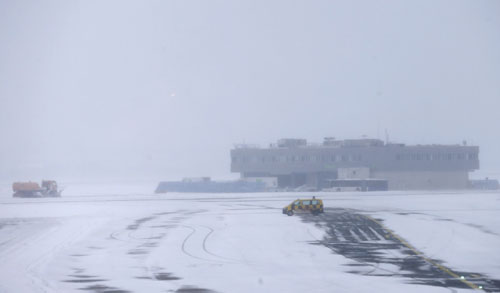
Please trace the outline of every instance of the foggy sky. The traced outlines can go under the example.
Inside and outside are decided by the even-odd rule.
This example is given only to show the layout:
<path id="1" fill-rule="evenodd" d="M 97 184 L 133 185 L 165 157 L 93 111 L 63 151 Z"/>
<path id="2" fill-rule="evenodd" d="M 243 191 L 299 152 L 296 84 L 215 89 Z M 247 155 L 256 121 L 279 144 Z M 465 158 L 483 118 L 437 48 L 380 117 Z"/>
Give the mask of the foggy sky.
<path id="1" fill-rule="evenodd" d="M 295 137 L 321 142 L 323 137 L 358 138 L 363 135 L 385 139 L 386 128 L 391 141 L 412 144 L 455 144 L 463 141 L 480 146 L 481 169 L 488 171 L 500 171 L 500 1 L 490 1 L 167 1 L 0 1 L 0 180 L 38 180 L 42 178 L 148 178 L 178 179 L 187 176 L 225 176 L 229 174 L 229 151 L 235 143 L 256 143 L 264 146 L 282 137 Z"/>

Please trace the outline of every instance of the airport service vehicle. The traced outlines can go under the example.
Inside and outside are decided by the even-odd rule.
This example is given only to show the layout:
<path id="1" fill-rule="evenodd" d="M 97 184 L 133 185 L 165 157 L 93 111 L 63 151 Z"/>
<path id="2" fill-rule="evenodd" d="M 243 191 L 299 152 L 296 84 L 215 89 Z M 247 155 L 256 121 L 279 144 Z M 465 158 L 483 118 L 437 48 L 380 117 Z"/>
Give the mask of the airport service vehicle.
<path id="1" fill-rule="evenodd" d="M 52 180 L 43 180 L 41 186 L 35 182 L 14 182 L 12 186 L 13 192 L 14 192 L 13 197 L 60 197 L 62 191 L 58 189 L 56 181 Z"/>
<path id="2" fill-rule="evenodd" d="M 323 213 L 323 203 L 321 199 L 317 199 L 314 197 L 311 199 L 298 199 L 294 201 L 285 207 L 283 208 L 282 213 L 291 216 L 295 213 L 300 213 L 309 212 L 313 214 L 313 215 L 317 215 L 321 213 Z"/>

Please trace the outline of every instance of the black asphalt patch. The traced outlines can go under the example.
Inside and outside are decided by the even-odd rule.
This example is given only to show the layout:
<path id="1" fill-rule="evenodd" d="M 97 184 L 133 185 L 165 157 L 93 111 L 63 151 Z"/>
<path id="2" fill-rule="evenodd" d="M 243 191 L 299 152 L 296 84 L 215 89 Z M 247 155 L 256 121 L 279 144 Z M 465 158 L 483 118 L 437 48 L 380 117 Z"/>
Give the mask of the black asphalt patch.
<path id="1" fill-rule="evenodd" d="M 171 273 L 155 273 L 154 276 L 156 280 L 168 281 L 175 280 L 180 280 L 181 278 L 175 276 Z"/>
<path id="2" fill-rule="evenodd" d="M 127 228 L 129 230 L 136 230 L 143 224 L 154 219 L 156 217 L 144 217 L 146 218 L 137 219 L 134 224 L 129 225 Z"/>
<path id="3" fill-rule="evenodd" d="M 174 292 L 179 293 L 214 293 L 217 291 L 207 290 L 209 289 L 200 288 L 192 286 L 184 286 Z"/>
<path id="4" fill-rule="evenodd" d="M 117 288 L 98 284 L 99 285 L 94 285 L 79 289 L 80 290 L 91 291 L 97 293 L 129 293 L 132 291 L 122 290 Z"/>
<path id="5" fill-rule="evenodd" d="M 352 260 L 356 262 L 347 265 L 349 273 L 373 276 L 395 276 L 407 278 L 407 283 L 454 288 L 461 288 L 470 289 L 472 284 L 488 292 L 500 292 L 500 280 L 490 278 L 479 273 L 451 270 L 440 260 L 428 258 L 411 248 L 397 237 L 381 225 L 382 220 L 378 219 L 376 221 L 356 211 L 344 209 L 325 209 L 325 213 L 318 216 L 307 214 L 301 215 L 304 222 L 312 222 L 326 231 L 326 236 L 313 243 L 326 246 L 334 252 Z"/>

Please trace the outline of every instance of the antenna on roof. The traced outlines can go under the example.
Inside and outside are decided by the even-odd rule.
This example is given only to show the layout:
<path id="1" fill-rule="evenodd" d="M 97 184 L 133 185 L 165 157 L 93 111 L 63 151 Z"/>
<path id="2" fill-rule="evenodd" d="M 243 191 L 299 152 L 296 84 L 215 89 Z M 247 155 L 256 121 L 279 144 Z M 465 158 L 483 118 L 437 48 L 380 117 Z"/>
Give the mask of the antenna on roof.
<path id="1" fill-rule="evenodd" d="M 380 139 L 380 118 L 377 122 L 377 139 Z"/>

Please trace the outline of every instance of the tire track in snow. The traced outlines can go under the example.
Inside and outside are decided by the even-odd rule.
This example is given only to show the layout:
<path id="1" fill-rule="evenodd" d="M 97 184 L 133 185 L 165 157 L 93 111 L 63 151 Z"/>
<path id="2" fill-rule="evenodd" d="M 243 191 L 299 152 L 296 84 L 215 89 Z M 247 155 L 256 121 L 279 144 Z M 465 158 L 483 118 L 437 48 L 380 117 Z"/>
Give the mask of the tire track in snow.
<path id="1" fill-rule="evenodd" d="M 196 229 L 190 226 L 183 225 L 180 227 L 183 227 L 187 229 L 190 229 L 191 231 L 188 236 L 185 237 L 182 243 L 181 250 L 182 248 L 183 253 L 193 258 L 205 261 L 209 261 L 211 262 L 212 260 L 196 256 L 189 252 L 186 248 L 186 244 L 191 237 L 196 233 Z"/>
<path id="2" fill-rule="evenodd" d="M 214 263 L 223 264 L 238 263 L 242 263 L 241 261 L 225 257 L 214 253 L 210 251 L 207 247 L 208 240 L 213 233 L 214 233 L 214 229 L 210 227 L 206 226 L 200 226 L 209 231 L 198 244 L 201 249 L 199 250 L 205 254 L 216 258 L 202 257 L 193 253 L 187 248 L 189 243 L 192 241 L 193 237 L 196 233 L 199 233 L 199 229 L 190 225 L 181 225 L 181 227 L 191 230 L 191 231 L 183 240 L 181 248 L 184 254 L 197 259 Z"/>
<path id="3" fill-rule="evenodd" d="M 204 237 L 203 242 L 203 248 L 206 253 L 218 258 L 228 261 L 229 261 L 232 263 L 243 263 L 242 261 L 235 259 L 230 258 L 216 254 L 212 252 L 207 249 L 207 243 L 210 236 L 214 233 L 214 229 L 210 227 L 206 226 L 200 226 L 210 230 L 210 232 Z"/>

